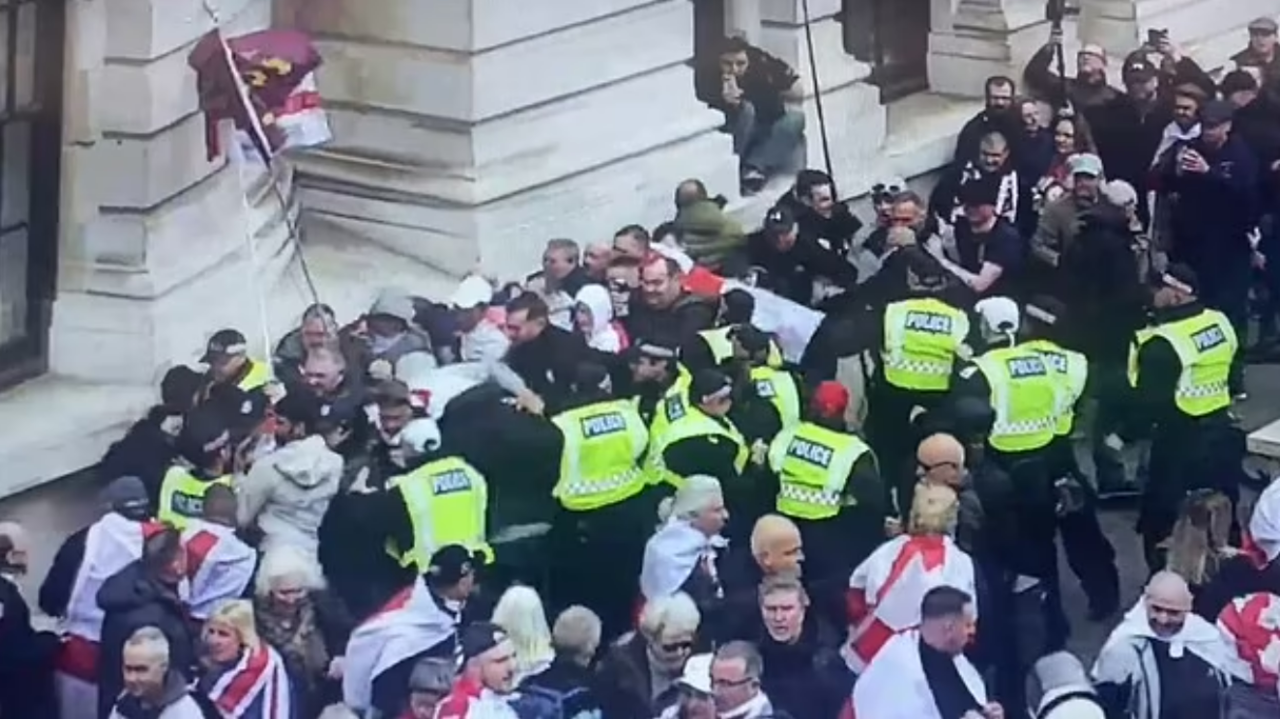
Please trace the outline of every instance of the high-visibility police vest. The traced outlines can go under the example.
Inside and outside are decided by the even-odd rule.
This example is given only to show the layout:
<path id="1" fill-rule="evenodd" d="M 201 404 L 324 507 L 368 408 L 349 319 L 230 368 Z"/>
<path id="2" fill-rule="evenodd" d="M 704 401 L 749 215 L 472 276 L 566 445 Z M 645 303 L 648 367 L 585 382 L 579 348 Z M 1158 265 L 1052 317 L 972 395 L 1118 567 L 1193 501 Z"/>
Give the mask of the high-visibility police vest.
<path id="1" fill-rule="evenodd" d="M 744 437 L 730 421 L 717 421 L 695 407 L 691 407 L 683 416 L 672 422 L 660 446 L 650 446 L 650 456 L 654 458 L 656 472 L 649 476 L 651 482 L 667 482 L 679 488 L 684 485 L 684 478 L 667 469 L 663 455 L 668 448 L 681 441 L 698 437 L 715 436 L 734 443 L 736 450 L 734 461 L 735 471 L 742 472 L 750 454 Z"/>
<path id="2" fill-rule="evenodd" d="M 656 455 L 672 423 L 685 416 L 692 405 L 689 394 L 692 376 L 684 366 L 678 366 L 676 379 L 657 402 L 649 427 L 649 452 L 645 462 L 645 470 L 650 482 L 655 483 L 660 481 L 661 470 L 658 465 L 659 459 Z"/>
<path id="3" fill-rule="evenodd" d="M 801 407 L 799 388 L 794 376 L 788 372 L 768 367 L 755 367 L 750 372 L 750 379 L 754 386 L 757 396 L 769 402 L 776 409 L 783 429 L 800 423 Z"/>
<path id="4" fill-rule="evenodd" d="M 157 519 L 179 530 L 185 529 L 189 519 L 200 518 L 203 513 L 204 497 L 210 486 L 217 484 L 233 487 L 233 478 L 229 475 L 224 475 L 212 480 L 199 478 L 182 466 L 174 465 L 165 473 L 160 490 Z"/>
<path id="5" fill-rule="evenodd" d="M 250 359 L 247 360 L 249 368 L 242 379 L 237 383 L 237 387 L 241 390 L 247 392 L 261 388 L 273 380 L 272 369 L 268 363 Z"/>
<path id="6" fill-rule="evenodd" d="M 733 327 L 726 326 L 698 332 L 698 334 L 707 345 L 711 352 L 714 362 L 718 365 L 733 357 L 733 345 L 729 335 Z M 784 360 L 780 348 L 771 338 L 769 348 L 766 365 L 770 367 L 779 368 L 783 366 Z"/>
<path id="7" fill-rule="evenodd" d="M 914 298 L 891 303 L 885 309 L 883 346 L 881 358 L 883 375 L 886 382 L 900 389 L 916 391 L 946 391 L 949 387 L 957 350 L 965 342 L 970 330 L 969 320 L 965 313 L 939 300 L 931 298 Z"/>
<path id="8" fill-rule="evenodd" d="M 1161 337 L 1169 343 L 1177 355 L 1182 368 L 1176 392 L 1175 404 L 1181 412 L 1191 417 L 1200 417 L 1230 407 L 1231 399 L 1228 383 L 1231 364 L 1239 347 L 1237 336 L 1232 325 L 1225 315 L 1217 310 L 1206 309 L 1196 315 L 1139 331 L 1129 353 L 1129 377 L 1131 385 L 1136 387 L 1138 382 L 1138 354 L 1143 344 L 1155 337 Z"/>
<path id="9" fill-rule="evenodd" d="M 1020 346 L 1039 352 L 1043 356 L 1060 383 L 1059 390 L 1060 405 L 1055 434 L 1060 437 L 1069 435 L 1073 428 L 1075 406 L 1083 394 L 1087 383 L 1089 370 L 1088 361 L 1083 354 L 1062 347 L 1051 341 L 1042 339 L 1024 343 Z"/>
<path id="10" fill-rule="evenodd" d="M 769 465 L 779 477 L 779 491 L 775 506 L 779 513 L 796 519 L 819 520 L 835 517 L 845 503 L 845 485 L 855 463 L 871 449 L 857 436 L 832 430 L 810 422 L 806 422 L 783 430 L 772 442 L 769 449 Z"/>
<path id="11" fill-rule="evenodd" d="M 996 450 L 1013 453 L 1037 450 L 1050 444 L 1055 436 L 1059 403 L 1059 382 L 1043 356 L 1036 351 L 1019 346 L 991 350 L 974 360 L 976 367 L 981 370 L 989 385 L 995 420 L 988 442 Z"/>
<path id="12" fill-rule="evenodd" d="M 391 479 L 388 485 L 402 493 L 416 543 L 406 552 L 389 540 L 386 551 L 404 567 L 416 564 L 419 571 L 425 572 L 435 551 L 450 544 L 459 544 L 473 551 L 483 552 L 489 562 L 493 559 L 493 550 L 487 542 L 486 514 L 488 502 L 487 483 L 483 475 L 462 458 L 448 457 L 428 463 L 409 473 Z"/>
<path id="13" fill-rule="evenodd" d="M 637 462 L 643 453 L 648 439 L 648 432 L 634 404 L 628 400 L 608 400 L 560 413 L 551 420 L 561 431 L 563 439 L 559 479 L 552 493 L 565 509 L 572 511 L 589 511 L 621 502 L 643 491 L 647 482 Z"/>

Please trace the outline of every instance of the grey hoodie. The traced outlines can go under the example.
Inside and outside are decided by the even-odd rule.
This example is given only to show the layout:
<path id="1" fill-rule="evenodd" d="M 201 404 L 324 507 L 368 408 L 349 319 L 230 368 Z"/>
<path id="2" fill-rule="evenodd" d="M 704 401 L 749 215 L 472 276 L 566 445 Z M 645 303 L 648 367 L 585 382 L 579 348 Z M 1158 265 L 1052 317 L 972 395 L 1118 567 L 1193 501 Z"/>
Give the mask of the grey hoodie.
<path id="1" fill-rule="evenodd" d="M 237 489 L 239 504 L 238 520 L 241 527 L 248 527 L 256 523 L 264 535 L 261 550 L 266 551 L 275 543 L 286 543 L 315 555 L 318 547 L 318 529 L 331 500 L 338 491 L 343 469 L 343 459 L 329 448 L 322 437 L 312 436 L 288 444 L 256 462 L 248 474 L 240 480 Z"/>
<path id="2" fill-rule="evenodd" d="M 144 704 L 134 696 L 125 694 L 118 700 L 110 715 L 110 719 L 205 719 L 206 715 L 197 702 L 191 695 L 182 677 L 176 672 L 170 671 L 166 678 L 164 692 L 158 705 L 154 706 Z"/>

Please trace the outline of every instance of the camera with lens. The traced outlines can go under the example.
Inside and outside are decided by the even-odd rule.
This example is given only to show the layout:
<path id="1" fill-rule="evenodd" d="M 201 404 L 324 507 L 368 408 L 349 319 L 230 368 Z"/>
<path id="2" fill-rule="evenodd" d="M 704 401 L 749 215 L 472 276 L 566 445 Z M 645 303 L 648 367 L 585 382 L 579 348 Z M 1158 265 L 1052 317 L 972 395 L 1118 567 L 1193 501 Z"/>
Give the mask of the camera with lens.
<path id="1" fill-rule="evenodd" d="M 1065 18 L 1066 12 L 1065 0 L 1047 0 L 1046 4 L 1045 15 L 1046 19 L 1056 26 L 1060 26 Z"/>

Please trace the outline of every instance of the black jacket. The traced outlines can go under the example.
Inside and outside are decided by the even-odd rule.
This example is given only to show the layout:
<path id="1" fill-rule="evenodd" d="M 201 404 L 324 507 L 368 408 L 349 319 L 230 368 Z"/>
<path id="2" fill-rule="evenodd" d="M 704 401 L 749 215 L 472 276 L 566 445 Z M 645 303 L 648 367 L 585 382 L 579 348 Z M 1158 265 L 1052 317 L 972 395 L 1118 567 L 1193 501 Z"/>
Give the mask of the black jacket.
<path id="1" fill-rule="evenodd" d="M 771 701 L 775 715 L 785 714 L 796 717 L 837 717 L 852 688 L 853 676 L 838 652 L 842 637 L 831 626 L 821 622 L 813 612 L 808 612 L 800 637 L 795 643 L 784 644 L 774 640 L 760 623 L 754 638 L 763 660 L 764 671 L 761 680 L 762 689 Z"/>
<path id="2" fill-rule="evenodd" d="M 38 605 L 45 614 L 51 617 L 64 617 L 66 612 L 75 581 L 84 558 L 86 539 L 91 525 L 79 530 L 67 537 L 59 548 L 40 588 L 38 598 Z"/>
<path id="3" fill-rule="evenodd" d="M 835 202 L 831 217 L 821 216 L 796 196 L 793 190 L 781 196 L 776 204 L 790 209 L 796 219 L 800 235 L 813 239 L 826 249 L 842 256 L 846 256 L 853 243 L 853 237 L 863 228 L 863 223 L 851 213 L 847 206 L 841 202 Z"/>
<path id="4" fill-rule="evenodd" d="M 548 325 L 537 337 L 523 344 L 512 346 L 508 351 L 506 362 L 524 381 L 529 389 L 543 398 L 549 413 L 555 413 L 565 398 L 569 396 L 579 366 L 586 362 L 604 363 L 608 360 L 589 348 L 581 336 L 553 325 Z"/>
<path id="5" fill-rule="evenodd" d="M 54 658 L 60 645 L 58 637 L 50 632 L 36 632 L 32 626 L 30 611 L 17 586 L 7 577 L 0 576 L 0 671 L 0 715 L 18 717 L 49 716 L 54 704 L 53 688 L 50 682 Z"/>
<path id="6" fill-rule="evenodd" d="M 1177 193 L 1171 216 L 1174 239 L 1173 251 L 1202 273 L 1207 263 L 1214 266 L 1224 257 L 1247 256 L 1251 249 L 1246 234 L 1258 224 L 1260 212 L 1260 186 L 1258 161 L 1246 143 L 1237 136 L 1231 136 L 1221 148 L 1211 148 L 1200 138 L 1184 145 L 1200 153 L 1211 168 L 1205 174 L 1179 173 L 1176 168 L 1180 144 L 1166 152 L 1160 163 L 1160 189 L 1166 193 Z"/>
<path id="7" fill-rule="evenodd" d="M 981 141 L 984 136 L 992 132 L 1000 132 L 1009 142 L 1012 156 L 1018 159 L 1020 150 L 1018 144 L 1022 136 L 1022 123 L 1018 112 L 1014 110 L 996 113 L 985 109 L 965 123 L 957 137 L 957 141 L 953 159 L 953 167 L 962 167 L 967 163 L 978 159 Z"/>
<path id="8" fill-rule="evenodd" d="M 800 232 L 794 245 L 786 251 L 779 251 L 762 231 L 754 233 L 748 237 L 748 252 L 751 264 L 765 270 L 764 275 L 757 280 L 759 286 L 807 307 L 812 304 L 814 281 L 824 279 L 846 291 L 854 288 L 858 280 L 857 269 L 842 256 L 822 246 L 816 238 Z"/>
<path id="9" fill-rule="evenodd" d="M 719 308 L 717 303 L 706 298 L 690 294 L 682 295 L 671 307 L 664 309 L 655 309 L 645 304 L 637 292 L 633 297 L 629 313 L 622 321 L 633 344 L 640 340 L 662 343 L 666 346 L 684 348 L 701 341 L 696 335 L 700 332 L 714 327 Z"/>
<path id="10" fill-rule="evenodd" d="M 172 413 L 166 408 L 158 406 L 152 408 L 144 418 L 136 422 L 121 439 L 111 445 L 101 460 L 97 469 L 98 476 L 108 482 L 123 476 L 135 476 L 142 480 L 147 489 L 153 507 L 157 505 L 160 489 L 164 476 L 177 456 L 173 437 L 162 429 L 162 422 Z"/>
<path id="11" fill-rule="evenodd" d="M 611 719 L 652 719 L 660 715 L 663 710 L 677 701 L 679 689 L 674 685 L 655 700 L 652 696 L 652 677 L 645 640 L 639 633 L 631 633 L 608 647 L 597 669 L 597 684 L 604 717 Z"/>
<path id="12" fill-rule="evenodd" d="M 104 581 L 98 592 L 97 601 L 104 613 L 101 635 L 98 672 L 99 694 L 99 719 L 107 719 L 113 701 L 122 691 L 122 650 L 129 637 L 138 629 L 149 626 L 157 627 L 166 637 L 170 646 L 170 668 L 190 678 L 194 676 L 196 632 L 184 604 L 174 589 L 151 577 L 139 559 Z"/>

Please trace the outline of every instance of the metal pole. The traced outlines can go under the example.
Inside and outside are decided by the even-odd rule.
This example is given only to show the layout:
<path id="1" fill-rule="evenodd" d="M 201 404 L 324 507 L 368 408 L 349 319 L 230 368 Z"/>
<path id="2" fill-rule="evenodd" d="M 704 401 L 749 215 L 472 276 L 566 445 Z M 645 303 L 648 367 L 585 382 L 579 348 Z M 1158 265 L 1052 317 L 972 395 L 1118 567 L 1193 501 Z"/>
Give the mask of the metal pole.
<path id="1" fill-rule="evenodd" d="M 809 0 L 802 0 L 801 5 L 803 16 L 805 34 L 809 67 L 813 86 L 814 98 L 819 128 L 820 137 L 826 172 L 832 178 L 833 184 L 835 179 L 825 119 L 825 114 L 822 99 L 822 92 L 817 72 L 814 42 L 811 27 L 811 18 L 809 6 Z M 833 186 L 833 195 L 837 195 Z"/>

